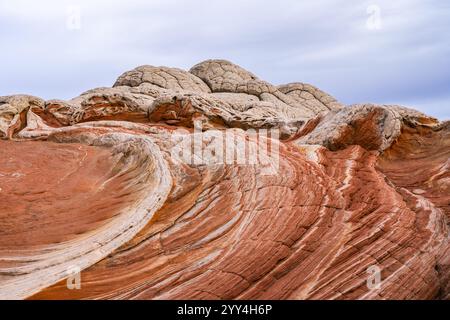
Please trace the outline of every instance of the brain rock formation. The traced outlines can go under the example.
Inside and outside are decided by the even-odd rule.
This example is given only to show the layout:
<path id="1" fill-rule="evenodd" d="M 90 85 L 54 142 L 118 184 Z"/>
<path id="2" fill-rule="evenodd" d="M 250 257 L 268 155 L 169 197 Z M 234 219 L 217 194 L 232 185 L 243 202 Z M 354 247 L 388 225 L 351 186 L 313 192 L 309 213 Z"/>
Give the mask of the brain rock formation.
<path id="1" fill-rule="evenodd" d="M 32 95 L 0 96 L 0 298 L 7 299 L 450 299 L 450 124 L 400 106 L 366 104 L 345 106 L 326 93 L 309 84 L 297 83 L 275 86 L 226 60 L 209 60 L 196 65 L 189 71 L 165 67 L 142 66 L 121 75 L 112 87 L 90 90 L 71 100 L 44 100 Z"/>

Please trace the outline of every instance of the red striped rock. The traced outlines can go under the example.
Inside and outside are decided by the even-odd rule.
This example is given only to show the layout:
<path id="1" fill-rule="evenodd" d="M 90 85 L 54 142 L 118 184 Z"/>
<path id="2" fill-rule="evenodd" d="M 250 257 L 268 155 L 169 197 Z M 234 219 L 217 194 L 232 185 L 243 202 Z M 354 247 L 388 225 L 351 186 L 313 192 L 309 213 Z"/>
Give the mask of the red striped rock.
<path id="1" fill-rule="evenodd" d="M 0 297 L 10 299 L 448 299 L 450 294 L 450 248 L 449 241 L 450 197 L 450 126 L 416 111 L 397 106 L 360 105 L 344 106 L 317 88 L 299 83 L 275 87 L 243 69 L 223 60 L 209 60 L 193 67 L 190 72 L 170 68 L 140 67 L 121 76 L 113 88 L 93 89 L 70 101 L 46 101 L 30 96 L 0 97 Z"/>

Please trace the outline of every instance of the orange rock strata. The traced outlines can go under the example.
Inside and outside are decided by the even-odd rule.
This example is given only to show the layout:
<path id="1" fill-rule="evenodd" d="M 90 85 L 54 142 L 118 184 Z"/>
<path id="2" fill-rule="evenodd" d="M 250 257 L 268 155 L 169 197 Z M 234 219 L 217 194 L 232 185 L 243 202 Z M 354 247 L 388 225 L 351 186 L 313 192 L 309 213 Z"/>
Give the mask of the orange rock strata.
<path id="1" fill-rule="evenodd" d="M 450 299 L 450 125 L 409 109 L 397 106 L 362 105 L 344 106 L 314 86 L 298 83 L 275 87 L 241 68 L 223 60 L 209 60 L 196 66 L 189 72 L 173 68 L 141 67 L 121 75 L 113 88 L 94 89 L 70 101 L 46 101 L 30 96 L 0 97 L 0 255 L 0 297 L 8 299 L 443 299 Z M 236 152 L 243 152 L 245 161 L 217 162 L 217 151 L 238 145 Z M 189 144 L 180 148 L 179 141 L 197 141 L 202 138 L 196 147 L 207 161 L 196 154 L 186 162 L 178 154 L 191 149 Z M 67 285 L 68 270 L 74 266 L 80 269 L 81 288 L 74 289 Z M 258 154 L 256 160 L 267 160 L 265 164 L 250 161 L 253 146 L 268 151 L 269 156 Z M 380 271 L 377 286 L 371 286 L 373 268 Z M 223 138 L 223 145 L 211 152 L 212 143 Z"/>

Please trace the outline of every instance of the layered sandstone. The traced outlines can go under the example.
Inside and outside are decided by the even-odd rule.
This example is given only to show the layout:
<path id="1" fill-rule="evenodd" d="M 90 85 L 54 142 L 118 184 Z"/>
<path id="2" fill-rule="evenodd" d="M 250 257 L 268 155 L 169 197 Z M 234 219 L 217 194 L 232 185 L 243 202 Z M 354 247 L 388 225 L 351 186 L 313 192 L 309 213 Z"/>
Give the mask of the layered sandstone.
<path id="1" fill-rule="evenodd" d="M 326 93 L 308 84 L 298 83 L 274 86 L 244 69 L 225 60 L 207 60 L 186 71 L 177 68 L 142 66 L 121 75 L 112 87 L 92 89 L 69 101 L 43 99 L 26 95 L 0 97 L 0 298 L 13 299 L 430 299 L 450 299 L 450 125 L 405 107 L 368 104 L 345 106 Z M 378 270 L 381 282 L 373 288 L 370 270 Z M 74 288 L 67 284 L 73 276 L 79 276 L 81 288 Z"/>

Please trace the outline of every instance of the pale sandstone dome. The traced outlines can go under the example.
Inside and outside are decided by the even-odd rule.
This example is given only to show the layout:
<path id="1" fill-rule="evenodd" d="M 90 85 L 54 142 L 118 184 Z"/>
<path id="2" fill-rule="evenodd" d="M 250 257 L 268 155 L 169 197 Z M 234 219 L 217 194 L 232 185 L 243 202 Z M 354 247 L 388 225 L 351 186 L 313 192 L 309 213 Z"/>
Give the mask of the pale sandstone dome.
<path id="1" fill-rule="evenodd" d="M 92 89 L 71 100 L 45 100 L 27 95 L 0 97 L 0 241 L 0 298 L 23 298 L 220 299 L 450 299 L 450 257 L 449 234 L 450 202 L 450 125 L 405 107 L 368 104 L 344 106 L 328 94 L 309 84 L 297 83 L 275 86 L 226 60 L 206 60 L 185 71 L 177 68 L 142 66 L 121 75 L 112 88 Z M 219 130 L 259 144 L 270 142 L 280 147 L 279 169 L 275 175 L 266 175 L 262 167 L 249 165 L 188 164 L 170 154 L 177 143 L 171 139 L 174 129 L 188 140 L 200 125 L 206 133 Z M 82 269 L 82 290 L 68 290 L 64 280 L 68 268 L 75 265 Z M 379 289 L 369 290 L 367 286 L 367 268 L 375 265 L 380 268 L 383 282 Z M 257 139 L 244 129 L 280 129 L 281 141 Z"/>

